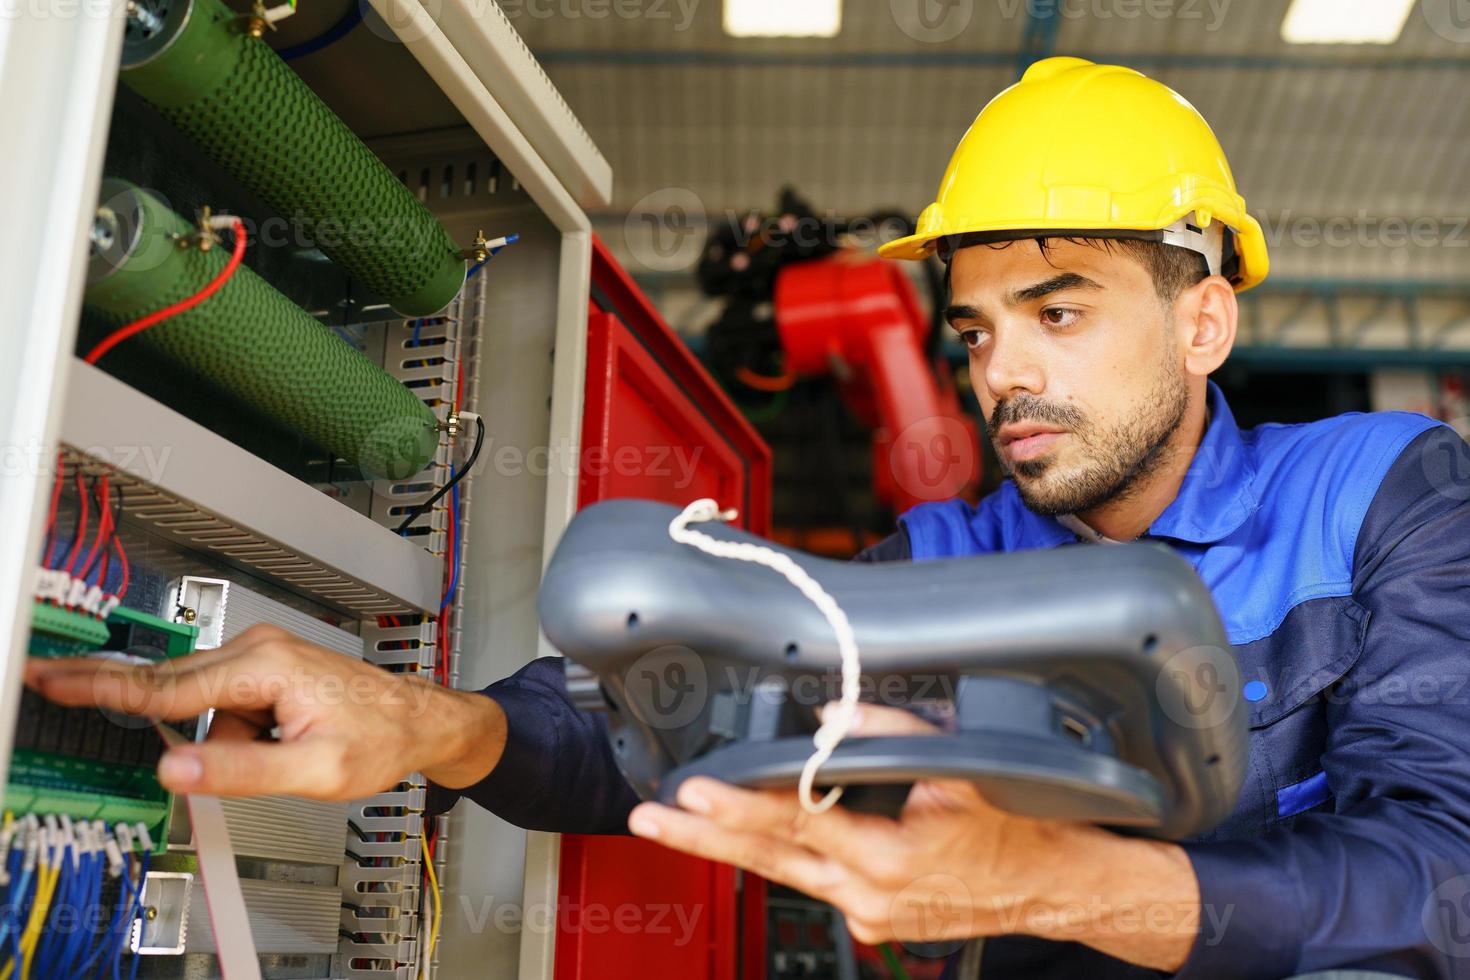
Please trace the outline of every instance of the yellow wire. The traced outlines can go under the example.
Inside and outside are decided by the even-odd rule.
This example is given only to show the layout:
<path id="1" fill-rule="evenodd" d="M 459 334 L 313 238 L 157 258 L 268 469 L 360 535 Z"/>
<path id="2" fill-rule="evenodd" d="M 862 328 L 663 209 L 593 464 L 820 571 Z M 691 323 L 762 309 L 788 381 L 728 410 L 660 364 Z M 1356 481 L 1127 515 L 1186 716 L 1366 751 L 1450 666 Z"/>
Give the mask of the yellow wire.
<path id="1" fill-rule="evenodd" d="M 421 829 L 420 838 L 423 855 L 423 862 L 427 872 L 432 892 L 434 910 L 433 921 L 428 945 L 422 963 L 422 974 L 427 976 L 427 971 L 437 944 L 441 925 L 442 901 L 433 861 L 430 854 L 425 833 Z M 4 980 L 4 976 L 0 976 L 0 980 Z"/>
<path id="2" fill-rule="evenodd" d="M 54 898 L 62 868 L 59 864 L 50 871 L 44 903 L 39 915 L 34 921 L 34 931 L 30 939 L 29 947 L 23 946 L 25 954 L 21 976 L 23 980 L 30 980 L 36 948 L 49 915 L 50 906 Z"/>
<path id="3" fill-rule="evenodd" d="M 20 970 L 21 980 L 30 980 L 34 951 L 49 913 L 49 908 L 61 871 L 59 863 L 55 868 L 48 867 L 45 858 L 45 851 L 43 847 L 38 865 L 39 876 L 36 897 L 21 940 L 22 960 Z M 10 973 L 9 969 L 0 973 L 0 980 L 8 980 Z"/>

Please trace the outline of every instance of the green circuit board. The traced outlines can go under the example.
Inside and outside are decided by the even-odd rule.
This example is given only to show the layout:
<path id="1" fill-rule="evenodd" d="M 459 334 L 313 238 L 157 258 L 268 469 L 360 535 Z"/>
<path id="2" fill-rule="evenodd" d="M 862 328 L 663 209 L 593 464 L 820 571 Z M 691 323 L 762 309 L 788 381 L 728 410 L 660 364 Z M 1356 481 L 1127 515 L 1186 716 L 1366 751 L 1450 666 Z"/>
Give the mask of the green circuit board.
<path id="1" fill-rule="evenodd" d="M 166 840 L 172 797 L 156 780 L 156 765 L 163 748 L 162 740 L 146 719 L 55 705 L 27 688 L 22 694 L 4 807 L 17 815 L 28 813 L 66 815 L 73 818 L 146 824 L 160 849 Z M 44 657 L 73 656 L 109 649 L 157 661 L 192 653 L 199 629 L 120 606 L 104 620 L 81 612 L 38 602 L 33 611 L 29 654 Z"/>

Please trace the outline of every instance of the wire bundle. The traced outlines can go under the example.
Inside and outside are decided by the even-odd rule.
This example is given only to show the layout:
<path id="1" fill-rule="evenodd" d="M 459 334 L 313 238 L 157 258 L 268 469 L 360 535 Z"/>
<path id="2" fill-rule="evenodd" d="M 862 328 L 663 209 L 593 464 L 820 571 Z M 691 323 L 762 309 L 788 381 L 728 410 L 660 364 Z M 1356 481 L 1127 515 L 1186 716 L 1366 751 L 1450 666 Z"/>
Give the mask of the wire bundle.
<path id="1" fill-rule="evenodd" d="M 59 453 L 49 505 L 42 556 L 43 572 L 38 587 L 38 598 L 65 609 L 84 612 L 104 619 L 126 595 L 130 582 L 130 563 L 118 533 L 110 475 L 104 472 L 87 483 L 80 465 L 75 467 L 73 476 L 76 500 L 76 514 L 70 536 L 65 541 L 59 536 L 57 526 L 61 496 L 67 481 L 64 457 Z M 114 555 L 117 556 L 118 579 L 115 589 L 109 591 Z M 94 505 L 96 516 L 96 529 L 89 547 L 86 543 Z"/>
<path id="2" fill-rule="evenodd" d="M 483 418 L 462 413 L 465 389 L 463 350 L 456 359 L 456 373 L 450 414 L 475 421 L 476 438 L 462 468 L 450 463 L 446 482 L 425 500 L 409 509 L 396 528 L 400 534 L 408 534 L 414 522 L 443 499 L 447 517 L 444 576 L 445 582 L 437 617 L 436 657 L 432 668 L 434 681 L 446 685 L 450 682 L 449 641 L 454 599 L 458 592 L 462 562 L 462 514 L 461 481 L 473 470 L 486 436 Z M 421 879 L 425 905 L 422 912 L 419 977 L 428 977 L 442 923 L 442 894 L 434 864 L 436 837 L 435 829 L 421 829 L 417 837 L 422 856 Z M 513 234 L 489 243 L 487 258 L 470 269 L 466 280 L 473 279 L 496 254 L 519 238 Z M 409 320 L 406 325 L 412 332 L 407 346 L 418 348 L 424 345 L 421 334 L 424 325 L 444 322 L 443 316 Z M 390 834 L 368 834 L 348 822 L 352 832 L 364 843 L 388 842 L 395 838 Z M 342 931 L 342 936 L 354 942 L 383 943 L 383 935 Z M 349 856 L 368 867 L 406 858 L 361 857 L 349 850 Z M 398 616 L 379 617 L 379 625 L 386 628 L 404 625 Z M 427 358 L 405 365 L 409 367 L 427 367 L 434 362 Z M 344 904 L 363 921 L 367 909 Z M 407 837 L 398 834 L 398 843 L 407 843 Z M 445 343 L 437 338 L 432 344 Z"/>
<path id="3" fill-rule="evenodd" d="M 73 820 L 69 817 L 27 815 L 18 821 L 7 811 L 0 832 L 0 899 L 0 954 L 8 954 L 0 971 L 0 980 L 64 977 L 109 977 L 121 980 L 122 961 L 134 926 L 143 913 L 143 892 L 154 847 L 146 825 Z M 134 956 L 129 971 L 130 980 L 136 977 L 140 957 Z"/>

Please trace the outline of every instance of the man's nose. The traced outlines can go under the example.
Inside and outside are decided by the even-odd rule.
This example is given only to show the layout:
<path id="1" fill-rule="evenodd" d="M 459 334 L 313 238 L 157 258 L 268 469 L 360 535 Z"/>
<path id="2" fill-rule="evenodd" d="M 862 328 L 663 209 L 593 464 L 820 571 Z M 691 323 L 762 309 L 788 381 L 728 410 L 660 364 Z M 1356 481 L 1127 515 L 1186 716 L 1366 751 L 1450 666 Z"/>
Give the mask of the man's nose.
<path id="1" fill-rule="evenodd" d="M 984 369 L 984 382 L 993 400 L 1000 402 L 1020 394 L 1040 395 L 1045 390 L 1045 376 L 1039 351 L 1022 328 L 1001 326 L 994 331 Z"/>

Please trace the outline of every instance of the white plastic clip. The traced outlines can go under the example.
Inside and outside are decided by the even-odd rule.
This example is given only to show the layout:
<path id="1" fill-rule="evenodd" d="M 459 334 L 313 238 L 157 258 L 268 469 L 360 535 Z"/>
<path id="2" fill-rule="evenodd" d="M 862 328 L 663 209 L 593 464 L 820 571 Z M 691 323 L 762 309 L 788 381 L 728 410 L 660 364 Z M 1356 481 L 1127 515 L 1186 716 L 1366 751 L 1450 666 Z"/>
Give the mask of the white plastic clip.
<path id="1" fill-rule="evenodd" d="M 109 874 L 113 879 L 121 876 L 123 869 L 123 856 L 116 840 L 110 836 L 106 836 L 103 840 L 105 852 L 108 860 Z"/>
<path id="2" fill-rule="evenodd" d="M 79 870 L 80 859 L 74 825 L 68 815 L 64 814 L 60 818 L 62 829 L 59 839 L 63 849 L 63 854 L 70 856 L 73 871 Z"/>
<path id="3" fill-rule="evenodd" d="M 22 868 L 26 871 L 33 871 L 38 862 L 42 830 L 33 814 L 28 816 L 25 831 L 25 856 Z"/>

